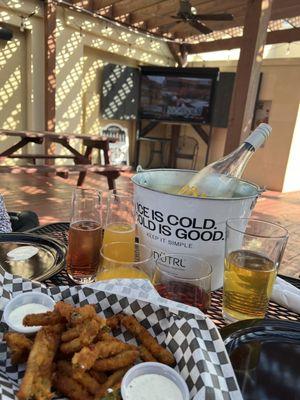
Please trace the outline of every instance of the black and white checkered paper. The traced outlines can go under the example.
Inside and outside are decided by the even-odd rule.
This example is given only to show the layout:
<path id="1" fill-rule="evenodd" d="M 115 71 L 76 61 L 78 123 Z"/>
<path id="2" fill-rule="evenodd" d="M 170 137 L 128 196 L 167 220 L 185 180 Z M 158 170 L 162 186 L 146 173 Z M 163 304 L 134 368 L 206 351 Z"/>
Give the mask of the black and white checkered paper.
<path id="1" fill-rule="evenodd" d="M 0 314 L 1 318 L 0 371 L 0 400 L 7 400 L 16 399 L 16 393 L 21 379 L 24 374 L 25 364 L 17 367 L 11 365 L 10 355 L 2 336 L 8 327 L 3 320 L 3 310 L 9 299 L 20 293 L 28 291 L 39 291 L 51 295 L 55 301 L 64 301 L 79 306 L 87 304 L 97 304 L 97 312 L 106 317 L 122 312 L 128 314 L 134 314 L 144 327 L 174 354 L 177 364 L 176 368 L 187 382 L 192 400 L 210 400 L 229 399 L 238 400 L 242 399 L 235 376 L 222 340 L 213 322 L 197 309 L 167 300 L 161 298 L 150 283 L 144 280 L 116 280 L 96 283 L 85 286 L 65 287 L 46 287 L 39 283 L 26 280 L 20 277 L 11 275 L 5 272 L 4 276 L 0 274 Z M 117 337 L 125 341 L 135 343 L 135 339 L 126 331 L 120 330 Z"/>

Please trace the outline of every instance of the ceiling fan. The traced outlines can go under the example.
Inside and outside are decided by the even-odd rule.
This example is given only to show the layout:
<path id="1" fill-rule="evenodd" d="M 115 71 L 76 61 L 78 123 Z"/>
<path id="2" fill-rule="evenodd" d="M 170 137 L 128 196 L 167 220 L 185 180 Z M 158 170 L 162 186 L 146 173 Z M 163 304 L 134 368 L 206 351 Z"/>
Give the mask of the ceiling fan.
<path id="1" fill-rule="evenodd" d="M 201 21 L 229 21 L 233 20 L 233 15 L 229 13 L 211 14 L 197 14 L 196 8 L 191 5 L 190 0 L 180 0 L 180 4 L 179 9 L 176 15 L 171 17 L 177 20 L 175 23 L 186 22 L 199 31 L 204 34 L 208 34 L 214 32 L 208 27 Z"/>

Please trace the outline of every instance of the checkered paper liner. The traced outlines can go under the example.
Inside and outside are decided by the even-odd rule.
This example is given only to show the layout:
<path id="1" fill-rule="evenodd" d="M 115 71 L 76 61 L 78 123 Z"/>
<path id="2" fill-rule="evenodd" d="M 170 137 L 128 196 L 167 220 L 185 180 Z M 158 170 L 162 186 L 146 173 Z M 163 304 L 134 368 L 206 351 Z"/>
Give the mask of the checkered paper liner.
<path id="1" fill-rule="evenodd" d="M 68 303 L 80 306 L 87 304 L 97 304 L 97 312 L 108 317 L 117 313 L 133 314 L 152 335 L 157 338 L 159 343 L 164 343 L 175 356 L 177 364 L 176 368 L 186 381 L 190 391 L 191 399 L 196 400 L 204 399 L 209 400 L 229 399 L 238 400 L 242 399 L 234 373 L 223 342 L 213 322 L 196 308 L 173 302 L 160 297 L 150 282 L 143 280 L 114 280 L 103 282 L 98 282 L 90 285 L 69 287 L 65 286 L 55 287 L 46 287 L 40 283 L 31 281 L 4 272 L 0 277 L 0 315 L 1 319 L 0 330 L 0 400 L 7 400 L 16 399 L 16 393 L 21 380 L 24 374 L 25 365 L 12 366 L 9 352 L 2 336 L 8 327 L 3 321 L 3 310 L 10 298 L 20 293 L 28 291 L 39 291 L 51 295 L 56 302 L 62 300 Z M 136 343 L 134 338 L 127 331 L 121 330 L 117 332 L 117 337 L 123 341 Z M 61 396 L 57 399 L 62 400 Z"/>

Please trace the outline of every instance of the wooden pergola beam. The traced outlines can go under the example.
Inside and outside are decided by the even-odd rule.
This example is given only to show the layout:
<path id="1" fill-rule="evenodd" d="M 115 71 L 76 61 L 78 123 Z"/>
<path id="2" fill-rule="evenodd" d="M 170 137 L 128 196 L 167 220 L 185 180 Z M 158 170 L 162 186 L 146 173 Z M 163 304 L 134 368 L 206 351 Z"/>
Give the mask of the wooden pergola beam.
<path id="1" fill-rule="evenodd" d="M 187 64 L 187 52 L 185 46 L 175 43 L 169 42 L 167 44 L 172 55 L 179 67 L 185 67 Z"/>
<path id="2" fill-rule="evenodd" d="M 264 45 L 266 41 L 268 24 L 271 14 L 272 0 L 248 0 L 247 5 L 247 10 L 245 18 L 245 22 L 240 54 L 232 97 L 230 108 L 227 135 L 225 145 L 225 154 L 229 153 L 239 145 L 240 141 L 246 137 L 250 132 L 253 116 L 260 74 L 260 68 L 263 58 Z"/>
<path id="3" fill-rule="evenodd" d="M 194 44 L 186 45 L 188 53 L 191 54 L 220 51 L 221 50 L 230 50 L 235 48 L 239 48 L 242 46 L 243 38 L 241 37 L 235 37 L 235 38 L 219 40 L 204 42 L 198 44 Z M 291 28 L 293 29 L 288 29 L 270 32 L 267 33 L 266 42 L 265 44 L 290 43 L 296 41 L 300 41 L 300 28 Z"/>

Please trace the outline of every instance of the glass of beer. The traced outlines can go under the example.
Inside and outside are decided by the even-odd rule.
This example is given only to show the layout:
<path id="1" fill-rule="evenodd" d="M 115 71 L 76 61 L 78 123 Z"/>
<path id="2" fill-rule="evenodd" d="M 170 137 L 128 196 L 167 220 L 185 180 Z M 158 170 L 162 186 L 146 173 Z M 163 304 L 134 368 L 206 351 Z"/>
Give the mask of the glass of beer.
<path id="1" fill-rule="evenodd" d="M 199 257 L 187 254 L 175 253 L 177 254 L 163 254 L 157 259 L 152 282 L 159 294 L 164 298 L 196 307 L 205 312 L 206 312 L 210 305 L 211 295 L 211 282 L 212 268 L 210 264 Z"/>
<path id="2" fill-rule="evenodd" d="M 254 219 L 240 218 L 242 219 L 229 219 L 226 224 L 225 261 L 223 296 L 223 317 L 228 322 L 234 322 L 240 320 L 256 318 L 264 318 L 272 291 L 273 286 L 288 238 L 288 233 L 286 229 L 276 224 L 270 222 Z"/>
<path id="3" fill-rule="evenodd" d="M 113 190 L 108 192 L 107 199 L 107 207 L 104 228 L 104 232 L 103 245 L 109 244 L 115 242 L 125 242 L 129 245 L 123 250 L 127 252 L 123 255 L 124 261 L 132 262 L 134 258 L 135 228 L 135 217 L 133 200 L 133 196 L 126 192 L 118 190 Z M 111 247 L 104 247 L 103 249 L 105 256 L 110 257 Z"/>
<path id="4" fill-rule="evenodd" d="M 132 249 L 132 243 L 126 242 L 112 242 L 103 245 L 101 249 L 101 265 L 97 275 L 96 280 L 121 279 L 123 278 L 130 279 L 149 279 L 152 272 L 152 265 L 153 259 L 152 254 L 152 250 L 141 244 L 133 243 L 133 253 L 131 258 L 128 257 Z"/>
<path id="5" fill-rule="evenodd" d="M 75 188 L 73 192 L 72 201 L 71 219 L 69 233 L 69 242 L 67 256 L 67 272 L 69 276 L 75 283 L 82 284 L 86 284 L 94 281 L 99 266 L 100 258 L 100 250 L 102 243 L 102 230 L 101 207 L 102 200 L 100 191 L 89 189 Z"/>

